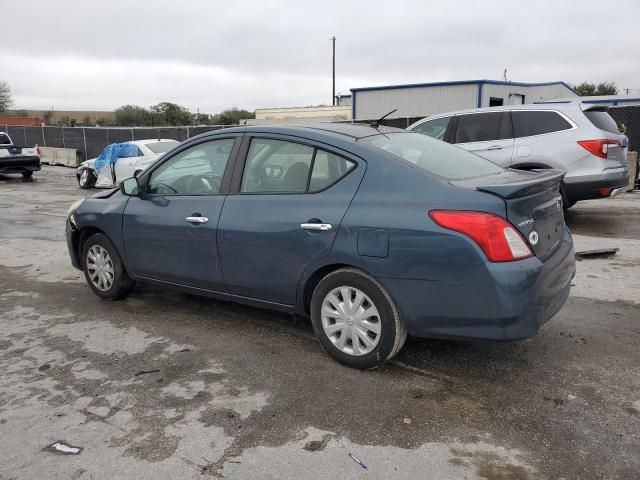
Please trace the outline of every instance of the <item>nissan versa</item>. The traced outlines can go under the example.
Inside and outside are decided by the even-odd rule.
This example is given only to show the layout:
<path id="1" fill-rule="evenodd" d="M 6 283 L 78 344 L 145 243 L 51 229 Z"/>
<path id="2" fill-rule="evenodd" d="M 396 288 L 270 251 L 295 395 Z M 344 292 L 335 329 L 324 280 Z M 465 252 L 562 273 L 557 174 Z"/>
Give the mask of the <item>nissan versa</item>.
<path id="1" fill-rule="evenodd" d="M 559 186 L 564 172 L 556 170 L 525 171 L 505 169 L 475 154 L 418 133 L 382 127 L 345 124 L 243 127 L 207 133 L 180 144 L 138 177 L 126 179 L 117 190 L 98 193 L 74 204 L 69 211 L 66 234 L 73 265 L 83 271 L 89 285 L 99 297 L 112 300 L 125 298 L 138 280 L 194 293 L 309 316 L 314 330 L 327 352 L 340 362 L 358 368 L 372 368 L 395 356 L 409 335 L 420 337 L 457 337 L 514 340 L 532 336 L 566 301 L 575 269 L 572 239 L 565 225 Z"/>

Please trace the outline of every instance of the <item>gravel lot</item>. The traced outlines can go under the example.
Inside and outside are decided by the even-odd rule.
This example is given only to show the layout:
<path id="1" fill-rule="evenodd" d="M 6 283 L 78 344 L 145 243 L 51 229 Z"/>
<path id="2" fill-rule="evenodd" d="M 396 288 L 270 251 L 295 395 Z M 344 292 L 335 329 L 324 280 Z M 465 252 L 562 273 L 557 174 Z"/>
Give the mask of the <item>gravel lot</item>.
<path id="1" fill-rule="evenodd" d="M 410 341 L 395 361 L 378 371 L 362 372 L 342 367 L 323 353 L 308 324 L 274 313 L 142 286 L 125 302 L 103 302 L 93 295 L 79 272 L 70 266 L 64 241 L 65 210 L 86 192 L 78 189 L 72 169 L 46 166 L 29 181 L 0 175 L 0 437 L 4 451 L 0 455 L 0 479 L 200 478 L 208 476 L 245 479 L 304 478 L 555 479 L 640 478 L 640 194 L 625 194 L 615 199 L 583 202 L 567 213 L 567 220 L 575 235 L 576 250 L 614 246 L 621 249 L 615 257 L 579 261 L 572 296 L 561 312 L 532 339 L 516 343 Z M 83 449 L 76 455 L 63 455 L 46 449 L 57 440 Z M 351 453 L 365 465 L 364 469 L 347 454 Z"/>

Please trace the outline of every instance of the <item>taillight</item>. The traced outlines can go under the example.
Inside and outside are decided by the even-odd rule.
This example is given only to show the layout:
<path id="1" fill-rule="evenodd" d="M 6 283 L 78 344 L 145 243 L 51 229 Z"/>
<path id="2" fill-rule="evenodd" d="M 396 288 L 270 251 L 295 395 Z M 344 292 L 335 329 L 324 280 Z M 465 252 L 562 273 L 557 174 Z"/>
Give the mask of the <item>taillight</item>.
<path id="1" fill-rule="evenodd" d="M 501 217 L 490 213 L 470 211 L 430 211 L 429 216 L 438 225 L 443 228 L 459 232 L 471 238 L 483 251 L 489 260 L 493 262 L 506 262 L 531 257 L 533 253 L 522 236 L 508 221 Z"/>
<path id="2" fill-rule="evenodd" d="M 593 154 L 601 158 L 607 158 L 608 150 L 610 145 L 616 146 L 620 146 L 620 142 L 616 140 L 600 139 L 596 140 L 585 140 L 576 142 L 588 151 Z"/>
<path id="3" fill-rule="evenodd" d="M 39 159 L 41 156 L 41 152 L 40 148 L 36 143 L 35 148 L 36 154 Z"/>

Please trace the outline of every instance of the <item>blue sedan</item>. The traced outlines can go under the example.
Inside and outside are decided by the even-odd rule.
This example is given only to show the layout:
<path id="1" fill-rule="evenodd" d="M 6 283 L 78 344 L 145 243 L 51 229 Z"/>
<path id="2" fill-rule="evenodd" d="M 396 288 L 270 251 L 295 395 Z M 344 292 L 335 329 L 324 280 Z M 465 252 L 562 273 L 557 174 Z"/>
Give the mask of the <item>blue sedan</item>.
<path id="1" fill-rule="evenodd" d="M 318 124 L 301 126 L 262 126 L 242 127 L 207 133 L 183 142 L 139 176 L 122 181 L 119 189 L 90 196 L 70 207 L 67 223 L 67 242 L 73 265 L 84 272 L 88 285 L 101 299 L 116 300 L 128 296 L 137 281 L 310 317 L 314 331 L 329 354 L 339 361 L 356 368 L 373 368 L 393 357 L 402 347 L 408 334 L 417 337 L 446 337 L 515 340 L 531 336 L 564 305 L 575 270 L 572 240 L 564 220 L 559 186 L 564 172 L 554 170 L 524 171 L 505 169 L 476 155 L 424 135 L 374 125 Z"/>

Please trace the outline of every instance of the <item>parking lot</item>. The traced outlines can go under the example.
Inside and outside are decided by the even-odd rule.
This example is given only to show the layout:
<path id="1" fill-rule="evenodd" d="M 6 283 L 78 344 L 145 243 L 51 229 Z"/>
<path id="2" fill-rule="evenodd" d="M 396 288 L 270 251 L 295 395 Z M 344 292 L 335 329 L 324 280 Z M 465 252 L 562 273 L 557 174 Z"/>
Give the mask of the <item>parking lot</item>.
<path id="1" fill-rule="evenodd" d="M 582 202 L 565 214 L 578 250 L 619 247 L 616 256 L 579 260 L 571 296 L 562 311 L 530 340 L 513 343 L 410 340 L 395 360 L 381 369 L 363 372 L 343 367 L 325 354 L 307 322 L 279 314 L 140 285 L 128 300 L 108 303 L 93 296 L 82 275 L 70 265 L 64 238 L 64 222 L 68 206 L 87 193 L 78 188 L 73 169 L 45 166 L 30 182 L 17 177 L 0 177 L 0 427 L 4 441 L 0 460 L 0 478 L 197 478 L 209 476 L 228 478 L 367 478 L 510 479 L 639 478 L 640 467 L 640 193 L 627 193 L 613 199 Z M 63 455 L 46 449 L 57 440 L 81 449 L 77 455 Z"/>

